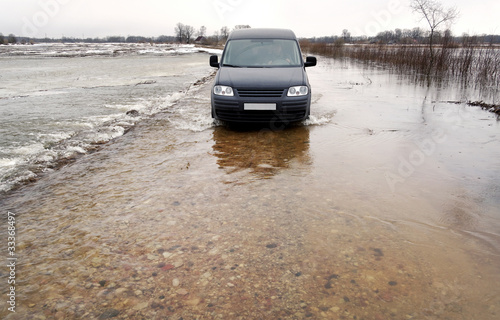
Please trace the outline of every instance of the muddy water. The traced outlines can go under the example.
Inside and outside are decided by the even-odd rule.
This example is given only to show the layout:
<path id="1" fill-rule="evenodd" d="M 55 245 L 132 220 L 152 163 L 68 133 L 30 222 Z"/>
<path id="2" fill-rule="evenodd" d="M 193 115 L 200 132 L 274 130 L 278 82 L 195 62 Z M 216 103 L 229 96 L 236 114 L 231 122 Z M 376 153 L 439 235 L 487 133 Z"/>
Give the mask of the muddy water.
<path id="1" fill-rule="evenodd" d="M 278 131 L 277 127 L 241 130 L 211 124 L 207 83 L 194 87 L 169 110 L 142 121 L 125 135 L 109 143 L 105 147 L 13 193 L 2 202 L 2 210 L 17 214 L 16 314 L 9 312 L 3 303 L 1 313 L 6 319 L 73 319 L 77 318 L 116 319 L 384 319 L 497 319 L 500 313 L 500 218 L 498 194 L 500 183 L 500 126 L 494 117 L 483 110 L 446 102 L 462 98 L 453 88 L 430 89 L 410 84 L 384 70 L 370 70 L 326 61 L 309 70 L 314 95 L 311 121 Z M 7 298 L 7 280 L 1 282 L 3 298 Z M 9 270 L 1 269 L 5 279 Z"/>

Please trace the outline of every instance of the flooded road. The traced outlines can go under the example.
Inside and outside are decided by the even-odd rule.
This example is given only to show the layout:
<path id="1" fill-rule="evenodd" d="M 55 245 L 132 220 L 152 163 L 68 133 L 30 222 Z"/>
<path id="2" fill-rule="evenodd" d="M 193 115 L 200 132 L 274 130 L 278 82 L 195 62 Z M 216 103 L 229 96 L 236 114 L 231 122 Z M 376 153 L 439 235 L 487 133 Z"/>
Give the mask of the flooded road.
<path id="1" fill-rule="evenodd" d="M 308 69 L 314 95 L 310 121 L 287 128 L 236 129 L 212 124 L 210 117 L 209 81 L 193 86 L 173 106 L 137 123 L 128 133 L 33 183 L 17 190 L 2 200 L 2 209 L 16 215 L 16 251 L 15 314 L 4 302 L 0 314 L 5 319 L 362 319 L 497 319 L 500 314 L 500 138 L 500 125 L 494 115 L 480 109 L 448 102 L 465 98 L 453 88 L 429 88 L 415 85 L 382 69 L 368 69 L 323 59 L 317 67 Z M 7 283 L 8 267 L 3 267 L 0 287 L 5 301 L 11 289 Z M 3 220 L 2 238 L 7 239 L 7 218 Z M 7 241 L 3 240 L 1 250 L 7 253 Z"/>

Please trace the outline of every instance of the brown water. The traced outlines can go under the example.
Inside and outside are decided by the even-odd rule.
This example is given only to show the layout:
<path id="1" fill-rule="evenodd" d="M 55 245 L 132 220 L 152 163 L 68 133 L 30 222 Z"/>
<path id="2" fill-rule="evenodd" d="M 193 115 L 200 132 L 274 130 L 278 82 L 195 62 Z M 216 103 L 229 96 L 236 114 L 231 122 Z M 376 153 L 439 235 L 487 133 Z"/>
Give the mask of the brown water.
<path id="1" fill-rule="evenodd" d="M 9 195 L 2 202 L 2 210 L 16 213 L 16 314 L 8 311 L 9 304 L 2 304 L 1 318 L 12 319 L 325 319 L 497 319 L 500 315 L 500 160 L 500 126 L 494 116 L 483 110 L 445 102 L 459 99 L 462 94 L 450 88 L 432 89 L 413 85 L 383 70 L 367 70 L 323 60 L 318 67 L 308 69 L 314 92 L 311 121 L 281 130 L 267 128 L 239 130 L 222 126 L 202 126 L 209 115 L 209 82 L 192 88 L 172 109 L 140 122 L 134 129 L 95 152 Z M 2 268 L 2 299 L 7 300 L 7 268 Z M 7 252 L 5 239 L 1 251 Z"/>

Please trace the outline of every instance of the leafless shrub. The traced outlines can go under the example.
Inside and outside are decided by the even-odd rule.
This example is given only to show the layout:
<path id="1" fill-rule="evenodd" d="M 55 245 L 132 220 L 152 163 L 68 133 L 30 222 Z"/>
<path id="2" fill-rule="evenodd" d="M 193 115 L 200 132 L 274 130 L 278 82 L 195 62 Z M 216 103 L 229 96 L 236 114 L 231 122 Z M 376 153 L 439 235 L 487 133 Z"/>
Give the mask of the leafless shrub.
<path id="1" fill-rule="evenodd" d="M 473 39 L 469 39 L 460 46 L 455 45 L 436 45 L 433 51 L 434 63 L 431 62 L 430 52 L 426 46 L 416 45 L 387 45 L 369 44 L 345 45 L 339 46 L 329 43 L 319 43 L 301 42 L 302 49 L 311 53 L 336 58 L 349 58 L 369 64 L 376 63 L 387 66 L 398 72 L 409 75 L 413 74 L 416 78 L 423 78 L 427 76 L 432 82 L 446 79 L 459 81 L 466 85 L 498 88 L 500 84 L 500 47 L 491 45 L 485 46 L 476 44 Z"/>

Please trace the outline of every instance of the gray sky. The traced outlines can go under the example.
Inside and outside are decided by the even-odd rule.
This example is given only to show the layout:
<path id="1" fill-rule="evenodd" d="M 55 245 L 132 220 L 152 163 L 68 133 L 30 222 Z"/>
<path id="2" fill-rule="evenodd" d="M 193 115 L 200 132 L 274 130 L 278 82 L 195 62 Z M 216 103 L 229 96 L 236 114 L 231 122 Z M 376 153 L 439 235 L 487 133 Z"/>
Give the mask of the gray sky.
<path id="1" fill-rule="evenodd" d="M 192 26 L 197 30 L 202 26 L 207 27 L 207 34 L 211 35 L 225 25 L 231 29 L 236 25 L 243 24 L 253 27 L 271 27 L 290 28 L 300 37 L 340 35 L 343 29 L 348 29 L 353 36 L 366 35 L 375 35 L 379 32 L 399 28 L 427 27 L 409 8 L 410 0 L 371 0 L 328 1 L 312 0 L 300 1 L 292 0 L 139 0 L 0 0 L 1 7 L 0 32 L 6 35 L 12 33 L 19 36 L 59 38 L 63 36 L 70 37 L 101 37 L 115 35 L 123 36 L 136 35 L 149 36 L 174 35 L 174 27 L 179 22 Z M 452 27 L 453 34 L 460 35 L 465 32 L 471 34 L 500 34 L 500 0 L 440 0 L 445 7 L 456 6 L 460 11 L 460 17 Z"/>

